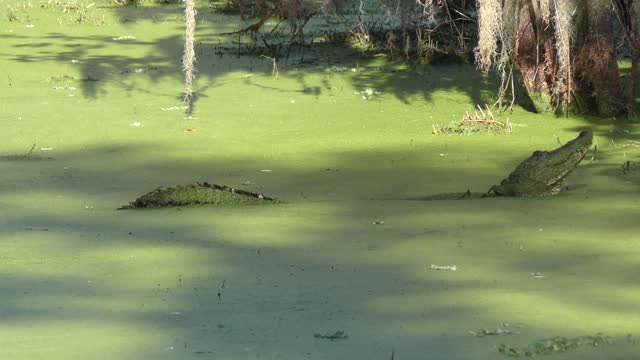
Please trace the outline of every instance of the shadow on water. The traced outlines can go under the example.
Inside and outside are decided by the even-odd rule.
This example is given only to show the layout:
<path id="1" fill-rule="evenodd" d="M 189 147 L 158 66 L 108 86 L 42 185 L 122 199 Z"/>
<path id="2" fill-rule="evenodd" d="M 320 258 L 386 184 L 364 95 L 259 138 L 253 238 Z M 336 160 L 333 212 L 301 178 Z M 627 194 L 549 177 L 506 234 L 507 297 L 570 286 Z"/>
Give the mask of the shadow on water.
<path id="1" fill-rule="evenodd" d="M 617 328 L 626 329 L 636 322 L 637 292 L 620 292 L 636 284 L 633 234 L 637 235 L 637 203 L 629 202 L 630 193 L 620 189 L 604 194 L 581 189 L 572 195 L 543 199 L 488 199 L 480 201 L 402 201 L 409 181 L 419 192 L 428 193 L 430 180 L 441 185 L 443 178 L 468 179 L 475 184 L 494 177 L 470 168 L 400 167 L 379 160 L 412 155 L 402 151 L 342 153 L 327 157 L 337 172 L 315 165 L 287 167 L 287 162 L 266 164 L 275 172 L 262 176 L 255 171 L 266 166 L 263 158 L 167 159 L 137 162 L 122 155 L 151 151 L 143 146 L 117 146 L 61 153 L 51 162 L 5 163 L 0 200 L 12 212 L 3 214 L 0 235 L 9 243 L 20 241 L 20 247 L 6 246 L 3 253 L 1 316 L 4 324 L 55 323 L 105 323 L 139 328 L 157 335 L 130 354 L 181 359 L 204 353 L 241 359 L 257 356 L 295 359 L 310 353 L 320 358 L 338 358 L 344 354 L 363 359 L 402 354 L 414 358 L 427 354 L 430 359 L 496 359 L 498 343 L 524 343 L 554 335 L 577 336 L 603 331 L 614 336 L 618 343 L 593 352 L 577 352 L 573 358 L 624 357 L 629 350 Z M 149 211 L 115 211 L 115 207 L 158 185 L 206 180 L 233 185 L 250 175 L 265 193 L 287 200 L 287 204 L 271 207 L 170 209 Z M 517 323 L 519 334 L 493 338 L 477 338 L 467 333 L 504 322 Z M 326 343 L 313 335 L 345 331 L 350 338 Z M 456 274 L 427 270 L 430 263 L 459 265 Z M 576 176 L 588 179 L 596 169 L 579 167 Z M 74 165 L 74 170 L 59 168 L 60 161 Z M 541 272 L 548 276 L 541 280 L 528 274 Z"/>
<path id="2" fill-rule="evenodd" d="M 139 31 L 154 35 L 143 41 L 136 38 L 119 38 L 114 35 L 96 35 L 78 36 L 60 32 L 34 36 L 19 35 L 11 33 L 4 35 L 11 43 L 9 52 L 0 55 L 8 60 L 26 63 L 39 62 L 68 63 L 75 60 L 80 61 L 81 83 L 84 97 L 96 99 L 105 90 L 105 84 L 112 84 L 129 94 L 135 91 L 154 93 L 154 89 L 139 87 L 132 78 L 142 73 L 155 84 L 166 77 L 181 81 L 181 56 L 184 46 L 182 33 L 183 29 L 182 7 L 174 5 L 161 6 L 124 6 L 106 7 L 101 10 L 112 12 L 119 25 L 134 32 Z M 467 103 L 470 98 L 473 104 L 491 104 L 495 101 L 499 80 L 493 75 L 486 77 L 469 65 L 412 65 L 400 60 L 371 59 L 356 51 L 343 49 L 322 43 L 295 50 L 288 64 L 281 58 L 276 64 L 285 76 L 295 76 L 299 81 L 304 92 L 310 91 L 318 97 L 327 89 L 306 87 L 304 77 L 319 74 L 334 65 L 365 70 L 348 79 L 354 88 L 379 90 L 392 95 L 406 104 L 411 104 L 412 100 L 431 102 L 438 92 L 451 90 L 465 94 L 464 98 L 449 100 Z M 239 55 L 250 49 L 252 42 L 248 36 L 219 35 L 237 30 L 245 25 L 238 16 L 218 14 L 204 7 L 198 15 L 198 31 L 196 51 L 198 78 L 193 106 L 197 108 L 198 101 L 205 96 L 206 90 L 219 86 L 216 79 L 237 71 L 270 74 L 273 70 L 272 60 L 255 55 Z M 608 127 L 606 119 L 584 117 L 584 121 L 597 128 Z M 529 101 L 521 88 L 517 87 L 517 101 L 523 108 L 530 109 Z M 306 52 L 307 63 L 295 63 Z M 295 74 L 287 74 L 292 69 L 304 70 Z M 623 67 L 620 72 L 625 76 L 629 70 Z M 179 92 L 174 97 L 182 100 L 183 94 Z"/>
<path id="3" fill-rule="evenodd" d="M 638 191 L 613 162 L 602 153 L 600 162 L 584 163 L 569 180 L 576 190 L 551 199 L 485 199 L 481 201 L 405 201 L 434 194 L 485 190 L 502 179 L 520 159 L 500 153 L 497 144 L 481 157 L 494 159 L 491 166 L 461 157 L 461 162 L 437 163 L 440 151 L 427 145 L 415 150 L 397 149 L 330 151 L 314 155 L 314 160 L 221 154 L 214 143 L 195 158 L 146 145 L 98 145 L 57 152 L 50 161 L 25 161 L 19 158 L 1 158 L 0 206 L 0 235 L 5 242 L 0 254 L 0 314 L 7 340 L 18 332 L 38 345 L 51 325 L 78 339 L 63 339 L 55 350 L 86 358 L 108 358 L 122 348 L 123 358 L 157 358 L 296 359 L 383 358 L 496 359 L 499 343 L 526 343 L 558 334 L 570 337 L 602 331 L 616 337 L 617 345 L 566 355 L 563 359 L 628 359 L 636 348 L 625 347 L 624 336 L 637 325 L 637 225 Z M 38 62 L 70 63 L 78 59 L 83 96 L 96 100 L 107 91 L 164 95 L 172 90 L 138 86 L 132 77 L 142 74 L 157 83 L 170 77 L 180 84 L 181 20 L 178 8 L 122 8 L 117 10 L 123 28 L 137 29 L 139 19 L 172 28 L 142 40 L 102 34 L 81 36 L 58 32 L 35 36 L 7 34 L 1 58 L 26 64 Z M 482 78 L 471 69 L 452 66 L 405 68 L 369 60 L 346 63 L 359 69 L 349 80 L 356 89 L 376 88 L 410 104 L 414 98 L 432 100 L 441 90 L 456 89 L 465 96 L 451 101 L 482 101 Z M 189 183 L 205 181 L 243 188 L 285 200 L 284 204 L 271 207 L 165 209 L 149 211 L 118 211 L 114 210 L 157 186 Z M 202 24 L 204 36 L 198 50 L 200 77 L 198 95 L 218 85 L 225 73 L 272 72 L 269 59 L 223 54 L 216 34 L 235 29 L 235 23 L 211 21 Z M 291 74 L 300 86 L 290 88 L 264 85 L 248 76 L 243 83 L 272 92 L 290 92 L 319 97 L 331 84 L 307 82 L 306 75 L 324 74 L 328 64 L 318 63 Z M 519 326 L 517 335 L 477 338 L 468 333 L 506 322 Z M 107 343 L 95 350 L 97 338 L 82 335 L 111 327 Z M 313 335 L 345 331 L 350 338 L 328 342 Z M 24 352 L 12 358 L 34 358 L 39 349 L 25 340 Z M 457 272 L 431 271 L 430 264 L 457 264 Z M 620 133 L 626 144 L 635 139 L 636 128 Z M 607 140 L 610 128 L 602 123 L 595 132 Z M 63 51 L 51 50 L 47 43 L 56 43 Z"/>
<path id="4" fill-rule="evenodd" d="M 9 51 L 1 55 L 4 59 L 23 63 L 44 62 L 67 64 L 73 61 L 78 61 L 83 96 L 95 99 L 106 90 L 106 84 L 113 85 L 125 92 L 140 91 L 153 93 L 154 89 L 137 87 L 133 78 L 142 74 L 155 83 L 164 78 L 173 78 L 181 82 L 181 58 L 184 44 L 181 8 L 176 6 L 148 7 L 118 6 L 104 10 L 114 11 L 120 27 L 139 35 L 100 34 L 108 31 L 95 30 L 99 34 L 82 36 L 71 35 L 71 31 L 34 35 L 4 34 L 10 43 Z M 489 82 L 479 73 L 466 66 L 408 66 L 404 62 L 364 58 L 362 54 L 348 50 L 341 50 L 325 44 L 319 44 L 295 50 L 287 63 L 281 58 L 276 64 L 284 77 L 290 69 L 300 69 L 304 71 L 294 75 L 305 89 L 319 95 L 324 90 L 319 88 L 310 90 L 304 87 L 305 76 L 323 73 L 327 68 L 336 65 L 366 70 L 351 79 L 355 88 L 371 88 L 391 94 L 407 104 L 414 98 L 430 101 L 433 93 L 443 90 L 455 90 L 465 94 L 478 104 L 488 103 L 495 89 L 495 79 L 489 78 Z M 238 40 L 237 36 L 219 34 L 235 30 L 241 25 L 239 19 L 234 16 L 216 14 L 204 8 L 199 15 L 196 51 L 198 78 L 196 93 L 201 96 L 210 88 L 216 86 L 216 79 L 237 71 L 271 74 L 274 69 L 273 60 L 255 55 L 249 56 L 234 54 Z M 237 49 L 241 52 L 252 43 L 246 35 Z M 305 63 L 297 63 L 306 57 Z M 182 94 L 176 94 L 176 98 L 181 98 Z"/>

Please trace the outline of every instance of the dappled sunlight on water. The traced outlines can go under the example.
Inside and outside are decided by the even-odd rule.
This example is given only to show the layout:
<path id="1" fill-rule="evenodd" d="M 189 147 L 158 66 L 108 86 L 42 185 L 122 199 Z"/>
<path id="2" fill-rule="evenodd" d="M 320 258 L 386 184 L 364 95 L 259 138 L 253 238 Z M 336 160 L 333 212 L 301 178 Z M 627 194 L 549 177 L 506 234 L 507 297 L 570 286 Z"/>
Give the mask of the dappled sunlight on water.
<path id="1" fill-rule="evenodd" d="M 0 291 L 0 347 L 10 359 L 187 359 L 203 357 L 231 359 L 367 359 L 382 358 L 497 359 L 499 344 L 526 346 L 551 336 L 575 337 L 603 332 L 616 342 L 601 348 L 553 355 L 559 359 L 628 359 L 638 348 L 626 335 L 636 330 L 639 293 L 635 286 L 639 176 L 621 167 L 627 161 L 639 162 L 638 125 L 531 114 L 521 108 L 497 115 L 514 123 L 514 134 L 432 135 L 432 126 L 457 121 L 491 95 L 492 89 L 470 65 L 409 67 L 386 59 L 324 58 L 318 48 L 313 63 L 280 62 L 277 79 L 268 59 L 222 53 L 217 43 L 231 40 L 215 34 L 235 30 L 238 24 L 203 9 L 195 109 L 191 120 L 182 112 L 180 63 L 182 20 L 179 8 L 104 8 L 105 25 L 58 23 L 59 13 L 34 8 L 34 29 L 12 22 L 1 47 L 0 90 L 4 123 L 0 137 Z M 443 193 L 486 192 L 535 150 L 550 150 L 594 125 L 597 145 L 568 180 L 569 191 L 554 198 L 420 201 L 426 197 Z M 176 208 L 148 210 L 115 210 L 154 188 L 200 181 L 226 185 L 279 198 L 284 203 L 270 206 Z M 470 332 L 499 327 L 511 323 L 514 333 L 479 337 Z M 340 332 L 349 337 L 332 341 L 314 335 Z"/>

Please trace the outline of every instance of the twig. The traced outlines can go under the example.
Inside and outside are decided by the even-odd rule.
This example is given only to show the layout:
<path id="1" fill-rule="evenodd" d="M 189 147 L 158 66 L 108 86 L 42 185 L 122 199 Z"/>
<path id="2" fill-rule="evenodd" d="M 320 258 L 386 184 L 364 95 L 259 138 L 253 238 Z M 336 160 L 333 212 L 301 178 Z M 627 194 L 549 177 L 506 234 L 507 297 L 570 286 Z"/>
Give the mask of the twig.
<path id="1" fill-rule="evenodd" d="M 28 157 L 32 155 L 33 151 L 36 146 L 36 144 L 34 143 L 29 151 L 26 155 L 26 157 Z"/>
<path id="2" fill-rule="evenodd" d="M 516 100 L 515 89 L 513 73 L 513 65 L 511 65 L 510 68 L 510 74 L 512 91 L 512 99 L 510 105 L 509 110 L 512 111 Z"/>
<path id="3" fill-rule="evenodd" d="M 490 115 L 492 120 L 495 121 L 494 115 L 492 113 L 488 105 L 485 104 L 486 109 Z"/>
<path id="4" fill-rule="evenodd" d="M 249 32 L 257 32 L 266 22 L 268 20 L 274 16 L 275 15 L 275 11 L 268 11 L 268 12 L 264 14 L 262 18 L 259 19 L 256 23 L 249 26 L 243 29 L 236 31 L 221 33 L 218 35 L 236 35 L 236 34 L 240 35 L 245 34 Z"/>
<path id="5" fill-rule="evenodd" d="M 486 117 L 486 116 L 481 107 L 479 106 L 481 105 L 477 105 L 478 108 L 482 114 L 485 119 Z"/>
<path id="6" fill-rule="evenodd" d="M 272 72 L 272 76 L 276 79 L 278 79 L 279 75 L 279 72 L 277 66 L 277 61 L 275 57 L 271 57 L 264 55 L 259 55 L 262 57 L 272 60 L 273 65 Z"/>

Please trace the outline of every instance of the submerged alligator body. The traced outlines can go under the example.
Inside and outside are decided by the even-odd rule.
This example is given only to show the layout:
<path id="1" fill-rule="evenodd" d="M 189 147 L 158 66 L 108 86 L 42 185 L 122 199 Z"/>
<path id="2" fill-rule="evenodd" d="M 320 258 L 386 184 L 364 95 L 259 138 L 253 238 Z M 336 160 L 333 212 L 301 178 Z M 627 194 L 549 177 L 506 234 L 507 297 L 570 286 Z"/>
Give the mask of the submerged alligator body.
<path id="1" fill-rule="evenodd" d="M 274 203 L 278 203 L 278 200 L 259 194 L 226 186 L 202 182 L 188 185 L 181 185 L 174 187 L 160 187 L 142 196 L 119 209 L 156 208 L 179 206 L 199 206 L 206 205 L 222 207 L 229 206 Z"/>

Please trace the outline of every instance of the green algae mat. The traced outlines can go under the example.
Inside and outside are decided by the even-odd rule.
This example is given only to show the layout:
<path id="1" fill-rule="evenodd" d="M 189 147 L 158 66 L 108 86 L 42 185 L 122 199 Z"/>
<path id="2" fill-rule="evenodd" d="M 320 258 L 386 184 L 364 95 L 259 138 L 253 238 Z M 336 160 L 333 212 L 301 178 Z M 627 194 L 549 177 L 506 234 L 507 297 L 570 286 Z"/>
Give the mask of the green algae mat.
<path id="1" fill-rule="evenodd" d="M 221 48 L 238 39 L 217 35 L 243 28 L 237 18 L 214 14 L 201 3 L 198 24 L 196 99 L 191 119 L 181 109 L 182 14 L 179 6 L 116 7 L 106 3 L 81 3 L 66 8 L 53 2 L 0 1 L 0 201 L 0 358 L 13 360 L 228 359 L 375 359 L 496 360 L 535 354 L 538 358 L 565 360 L 635 359 L 640 352 L 638 267 L 640 187 L 640 127 L 633 121 L 530 113 L 521 107 L 494 116 L 512 125 L 512 133 L 432 134 L 434 127 L 460 121 L 466 113 L 494 100 L 495 82 L 480 75 L 472 66 L 415 66 L 382 58 L 368 59 L 330 49 L 305 49 L 304 60 L 279 61 L 277 79 L 270 59 L 236 55 Z M 585 128 L 593 129 L 593 146 L 564 184 L 569 190 L 552 197 L 428 201 L 414 200 L 438 194 L 485 190 L 498 183 L 534 151 L 559 148 Z M 118 207 L 161 185 L 190 184 L 205 180 L 282 200 L 278 206 L 174 207 L 145 211 L 116 211 Z"/>

